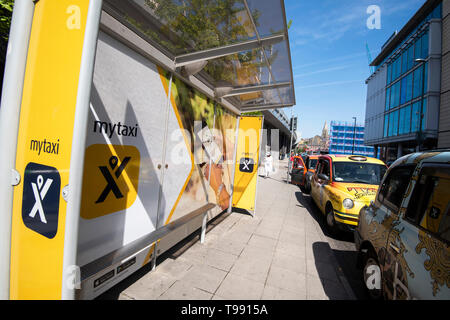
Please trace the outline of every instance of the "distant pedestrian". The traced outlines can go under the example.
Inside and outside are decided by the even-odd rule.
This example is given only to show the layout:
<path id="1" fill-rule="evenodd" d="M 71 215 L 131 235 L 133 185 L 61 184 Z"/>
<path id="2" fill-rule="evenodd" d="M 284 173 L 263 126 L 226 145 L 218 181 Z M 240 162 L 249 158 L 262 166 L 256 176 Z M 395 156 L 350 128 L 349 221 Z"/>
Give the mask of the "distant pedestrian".
<path id="1" fill-rule="evenodd" d="M 269 177 L 269 173 L 273 171 L 273 157 L 272 159 L 271 155 L 269 151 L 266 156 L 265 163 L 265 176 L 266 178 Z"/>

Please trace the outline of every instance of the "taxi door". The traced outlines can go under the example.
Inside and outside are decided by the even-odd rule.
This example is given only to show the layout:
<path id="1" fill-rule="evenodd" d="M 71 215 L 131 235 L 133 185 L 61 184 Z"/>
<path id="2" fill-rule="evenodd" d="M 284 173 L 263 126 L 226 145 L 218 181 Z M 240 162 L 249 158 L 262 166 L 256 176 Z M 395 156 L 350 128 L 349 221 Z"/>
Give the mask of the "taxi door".
<path id="1" fill-rule="evenodd" d="M 317 205 L 321 210 L 323 212 L 325 205 L 325 200 L 324 189 L 326 185 L 331 181 L 329 180 L 325 180 L 318 177 L 322 174 L 326 176 L 330 179 L 331 178 L 331 174 L 330 170 L 331 166 L 329 159 L 321 158 L 318 163 L 316 171 L 311 182 L 311 195 Z"/>
<path id="2" fill-rule="evenodd" d="M 294 157 L 293 165 L 291 173 L 291 181 L 293 184 L 300 185 L 304 185 L 304 179 L 306 171 L 306 168 L 302 158 L 300 157 Z"/>
<path id="3" fill-rule="evenodd" d="M 427 300 L 436 299 L 450 299 L 450 246 L 450 192 L 450 165 L 438 164 L 429 164 L 422 167 L 413 191 L 406 191 L 403 205 L 406 209 L 390 232 L 387 245 L 387 257 L 385 265 L 385 274 L 390 276 L 386 285 L 387 297 L 393 299 L 423 299 Z"/>

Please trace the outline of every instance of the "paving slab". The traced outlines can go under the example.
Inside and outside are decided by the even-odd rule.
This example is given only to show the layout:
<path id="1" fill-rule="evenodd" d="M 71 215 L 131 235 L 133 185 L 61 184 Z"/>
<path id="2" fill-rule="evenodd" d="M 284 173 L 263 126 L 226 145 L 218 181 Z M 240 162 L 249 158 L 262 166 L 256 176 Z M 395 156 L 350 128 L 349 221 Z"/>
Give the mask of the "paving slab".
<path id="1" fill-rule="evenodd" d="M 281 171 L 267 179 L 259 178 L 258 183 L 258 195 L 255 217 L 239 213 L 225 214 L 211 224 L 205 238 L 205 242 L 201 244 L 197 239 L 191 240 L 185 251 L 174 253 L 157 266 L 155 271 L 149 272 L 118 293 L 116 297 L 123 300 L 132 299 L 245 300 L 303 300 L 307 299 L 320 300 L 333 300 L 354 299 L 353 293 L 341 270 L 336 258 L 321 228 L 316 216 L 312 215 L 308 206 L 299 200 L 299 187 L 283 182 L 287 173 Z"/>
<path id="2" fill-rule="evenodd" d="M 240 257 L 236 262 L 230 271 L 230 273 L 241 276 L 247 279 L 259 282 L 264 284 L 267 278 L 269 269 L 272 260 L 263 258 L 264 259 L 259 259 Z"/>
<path id="3" fill-rule="evenodd" d="M 292 271 L 285 268 L 280 267 L 272 265 L 270 269 L 266 284 L 270 286 L 298 293 L 306 296 L 306 276 L 304 273 Z"/>
<path id="4" fill-rule="evenodd" d="M 207 292 L 192 286 L 192 282 L 176 281 L 173 285 L 158 298 L 158 300 L 209 300 L 212 298 L 213 294 Z"/>
<path id="5" fill-rule="evenodd" d="M 231 300 L 260 300 L 264 289 L 264 283 L 247 279 L 245 277 L 229 273 L 224 280 L 216 292 L 216 294 L 224 299 Z"/>
<path id="6" fill-rule="evenodd" d="M 204 264 L 199 264 L 190 269 L 184 276 L 181 281 L 194 287 L 203 290 L 212 294 L 216 291 L 223 280 L 228 273 L 224 271 Z"/>
<path id="7" fill-rule="evenodd" d="M 293 292 L 285 289 L 282 289 L 266 285 L 263 292 L 262 299 L 263 300 L 306 300 L 306 293 Z"/>

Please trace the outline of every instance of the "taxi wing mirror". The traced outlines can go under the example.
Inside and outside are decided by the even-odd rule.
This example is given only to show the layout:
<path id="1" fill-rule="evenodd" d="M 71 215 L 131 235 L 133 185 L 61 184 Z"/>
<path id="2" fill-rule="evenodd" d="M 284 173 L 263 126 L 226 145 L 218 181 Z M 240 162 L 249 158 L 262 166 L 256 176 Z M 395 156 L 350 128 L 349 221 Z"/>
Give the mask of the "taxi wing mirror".
<path id="1" fill-rule="evenodd" d="M 318 177 L 320 180 L 329 181 L 330 179 L 327 175 L 323 174 L 319 174 Z"/>

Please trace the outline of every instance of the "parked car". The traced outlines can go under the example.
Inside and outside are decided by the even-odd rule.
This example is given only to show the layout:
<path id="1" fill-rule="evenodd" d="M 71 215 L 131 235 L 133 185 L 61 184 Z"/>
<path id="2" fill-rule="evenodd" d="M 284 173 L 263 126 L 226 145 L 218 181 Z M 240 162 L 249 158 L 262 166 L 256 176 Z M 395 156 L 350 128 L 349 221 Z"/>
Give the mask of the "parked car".
<path id="1" fill-rule="evenodd" d="M 291 179 L 291 183 L 300 186 L 300 187 L 303 192 L 305 185 L 305 179 L 307 171 L 307 169 L 302 157 L 300 156 L 294 156 L 293 159 L 292 164 L 292 168 L 290 171 Z"/>
<path id="2" fill-rule="evenodd" d="M 304 182 L 304 189 L 303 193 L 310 194 L 311 190 L 311 181 L 314 175 L 315 171 L 318 161 L 319 156 L 317 155 L 309 155 L 304 158 L 304 162 L 307 170 Z"/>
<path id="3" fill-rule="evenodd" d="M 358 250 L 358 265 L 361 269 L 366 286 L 371 297 L 391 299 L 450 299 L 450 151 L 416 153 L 398 159 L 389 169 L 384 178 L 374 201 L 369 205 L 361 210 L 359 226 L 354 232 L 356 246 Z"/>
<path id="4" fill-rule="evenodd" d="M 331 233 L 335 233 L 339 230 L 348 231 L 353 231 L 358 224 L 360 210 L 374 199 L 380 183 L 387 169 L 386 165 L 380 160 L 363 156 L 333 155 L 318 156 L 318 163 L 315 172 L 311 181 L 311 196 L 312 198 L 326 218 L 326 226 Z"/>

